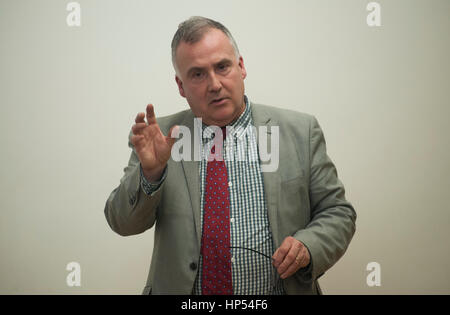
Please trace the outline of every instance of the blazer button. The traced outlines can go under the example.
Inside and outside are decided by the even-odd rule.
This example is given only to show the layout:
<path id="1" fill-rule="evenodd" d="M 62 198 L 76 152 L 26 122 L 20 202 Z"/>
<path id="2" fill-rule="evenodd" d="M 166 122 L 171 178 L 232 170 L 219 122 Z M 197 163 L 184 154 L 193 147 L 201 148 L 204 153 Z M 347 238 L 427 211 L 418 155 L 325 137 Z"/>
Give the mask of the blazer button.
<path id="1" fill-rule="evenodd" d="M 190 264 L 190 269 L 192 270 L 196 270 L 197 268 L 197 264 L 193 262 Z"/>

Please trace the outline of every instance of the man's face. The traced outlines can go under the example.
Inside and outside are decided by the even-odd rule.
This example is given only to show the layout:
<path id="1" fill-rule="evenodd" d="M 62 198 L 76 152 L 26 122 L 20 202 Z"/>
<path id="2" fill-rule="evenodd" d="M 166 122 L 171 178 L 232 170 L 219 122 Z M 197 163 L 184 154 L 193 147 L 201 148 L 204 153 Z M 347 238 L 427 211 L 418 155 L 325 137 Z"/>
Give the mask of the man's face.
<path id="1" fill-rule="evenodd" d="M 221 31 L 216 29 L 210 29 L 201 40 L 193 44 L 181 42 L 177 48 L 176 55 L 177 74 L 176 79 L 179 89 L 180 95 L 186 98 L 195 116 L 202 117 L 202 121 L 208 125 L 225 126 L 238 117 L 244 110 L 244 81 L 246 73 L 242 57 L 238 59 L 229 38 Z"/>

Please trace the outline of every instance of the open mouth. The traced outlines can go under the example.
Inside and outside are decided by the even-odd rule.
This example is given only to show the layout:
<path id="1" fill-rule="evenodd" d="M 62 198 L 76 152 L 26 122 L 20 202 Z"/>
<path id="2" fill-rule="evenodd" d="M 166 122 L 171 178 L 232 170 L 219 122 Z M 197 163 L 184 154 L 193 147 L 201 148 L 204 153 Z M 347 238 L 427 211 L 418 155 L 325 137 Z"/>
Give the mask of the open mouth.
<path id="1" fill-rule="evenodd" d="M 216 98 L 218 99 L 214 99 L 210 104 L 216 105 L 220 105 L 224 103 L 227 99 L 228 98 Z"/>

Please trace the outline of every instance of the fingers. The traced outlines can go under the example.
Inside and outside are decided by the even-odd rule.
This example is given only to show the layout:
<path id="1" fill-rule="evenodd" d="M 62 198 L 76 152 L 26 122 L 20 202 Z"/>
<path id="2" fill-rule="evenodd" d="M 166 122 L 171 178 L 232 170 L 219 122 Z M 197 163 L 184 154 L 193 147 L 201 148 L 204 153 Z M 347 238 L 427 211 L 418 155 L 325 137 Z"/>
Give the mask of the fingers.
<path id="1" fill-rule="evenodd" d="M 290 243 L 289 243 L 286 238 L 278 249 L 277 249 L 272 257 L 274 266 L 277 268 L 281 265 L 290 249 Z"/>
<path id="2" fill-rule="evenodd" d="M 285 272 L 280 275 L 281 278 L 284 279 L 292 275 L 298 270 L 301 268 L 307 266 L 306 261 L 307 259 L 305 251 L 307 251 L 305 247 L 303 247 L 299 252 Z"/>
<path id="3" fill-rule="evenodd" d="M 146 109 L 147 117 L 147 121 L 149 125 L 152 124 L 156 123 L 156 118 L 154 112 L 154 108 L 152 104 L 148 104 Z"/>
<path id="4" fill-rule="evenodd" d="M 148 126 L 145 122 L 143 123 L 136 123 L 136 124 L 132 126 L 132 131 L 134 135 L 140 135 L 142 134 L 142 130 Z"/>
<path id="5" fill-rule="evenodd" d="M 152 124 L 156 123 L 156 118 L 154 113 L 154 109 L 152 104 L 148 104 L 146 108 L 146 113 L 141 112 L 136 115 L 135 122 L 136 124 L 132 126 L 132 131 L 134 135 L 141 135 L 144 128 L 149 125 Z M 147 122 L 146 123 L 145 118 L 147 118 Z"/>
<path id="6" fill-rule="evenodd" d="M 138 123 L 145 123 L 144 117 L 145 119 L 145 113 L 141 112 L 142 113 L 138 113 L 135 119 L 135 122 Z"/>
<path id="7" fill-rule="evenodd" d="M 277 267 L 278 273 L 282 276 L 284 275 L 291 265 L 295 262 L 295 258 L 296 258 L 299 252 L 299 247 L 291 242 L 290 247 L 288 252 L 285 256 L 283 262 Z"/>
<path id="8" fill-rule="evenodd" d="M 145 123 L 145 118 L 147 118 L 147 123 L 149 124 L 156 123 L 156 118 L 154 112 L 154 108 L 152 104 L 148 104 L 146 108 L 146 113 L 142 112 L 138 113 L 135 119 L 136 124 L 141 123 Z"/>
<path id="9" fill-rule="evenodd" d="M 303 258 L 304 254 L 302 249 L 306 249 L 303 244 L 299 241 L 292 237 L 287 237 L 276 251 L 272 258 L 274 259 L 273 263 L 279 273 L 281 278 L 286 278 L 290 276 L 297 271 L 300 267 L 306 263 L 307 258 Z M 297 256 L 299 258 L 296 260 Z"/>

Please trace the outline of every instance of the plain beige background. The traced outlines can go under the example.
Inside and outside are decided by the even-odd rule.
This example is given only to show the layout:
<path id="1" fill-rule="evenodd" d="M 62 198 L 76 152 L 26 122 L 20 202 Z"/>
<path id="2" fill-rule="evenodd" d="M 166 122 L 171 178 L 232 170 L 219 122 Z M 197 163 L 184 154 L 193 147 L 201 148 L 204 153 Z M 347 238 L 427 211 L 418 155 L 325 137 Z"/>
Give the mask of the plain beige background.
<path id="1" fill-rule="evenodd" d="M 316 116 L 324 131 L 330 155 L 346 188 L 347 196 L 358 212 L 357 232 L 345 256 L 320 279 L 326 294 L 450 294 L 450 219 L 449 208 L 450 168 L 449 127 L 450 67 L 450 1 L 381 1 L 381 27 L 369 27 L 366 22 L 368 1 L 296 0 L 171 1 L 81 0 L 81 27 L 67 27 L 67 0 L 42 1 L 0 0 L 0 145 L 0 294 L 105 294 L 139 294 L 145 283 L 153 246 L 153 230 L 133 237 L 120 237 L 109 229 L 103 211 L 107 196 L 118 184 L 129 157 L 127 137 L 135 116 L 151 101 L 160 117 L 189 107 L 177 91 L 170 56 L 170 42 L 178 24 L 192 15 L 202 15 L 221 21 L 230 29 L 239 45 L 247 70 L 246 93 L 253 101 L 306 112 Z M 81 264 L 81 287 L 68 287 L 66 265 L 73 260 Z M 381 265 L 381 287 L 369 287 L 366 282 L 368 263 L 375 261 Z"/>

